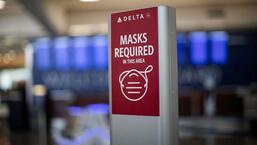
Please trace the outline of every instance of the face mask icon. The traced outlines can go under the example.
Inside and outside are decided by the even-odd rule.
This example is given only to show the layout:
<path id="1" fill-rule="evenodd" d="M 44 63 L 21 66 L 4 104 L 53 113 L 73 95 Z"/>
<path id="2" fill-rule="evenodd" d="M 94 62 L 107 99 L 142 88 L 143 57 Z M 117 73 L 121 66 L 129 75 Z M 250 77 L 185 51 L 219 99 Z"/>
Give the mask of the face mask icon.
<path id="1" fill-rule="evenodd" d="M 122 93 L 125 98 L 130 101 L 138 101 L 142 99 L 145 95 L 147 91 L 148 87 L 148 79 L 147 74 L 151 72 L 153 70 L 153 66 L 151 65 L 149 65 L 144 71 L 140 71 L 136 69 L 132 69 L 130 70 L 124 71 L 119 75 L 119 79 L 120 87 Z"/>

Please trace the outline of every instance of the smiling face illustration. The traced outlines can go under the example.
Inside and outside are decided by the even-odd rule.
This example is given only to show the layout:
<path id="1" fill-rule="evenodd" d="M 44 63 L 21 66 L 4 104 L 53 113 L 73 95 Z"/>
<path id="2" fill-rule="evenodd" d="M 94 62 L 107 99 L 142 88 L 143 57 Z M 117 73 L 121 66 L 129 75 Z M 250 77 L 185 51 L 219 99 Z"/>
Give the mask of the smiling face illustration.
<path id="1" fill-rule="evenodd" d="M 132 101 L 137 101 L 142 100 L 145 95 L 147 91 L 148 87 L 148 82 L 147 73 L 151 72 L 153 68 L 150 64 L 145 70 L 146 71 L 141 71 L 134 69 L 122 72 L 119 77 L 120 88 L 122 93 L 127 100 Z"/>

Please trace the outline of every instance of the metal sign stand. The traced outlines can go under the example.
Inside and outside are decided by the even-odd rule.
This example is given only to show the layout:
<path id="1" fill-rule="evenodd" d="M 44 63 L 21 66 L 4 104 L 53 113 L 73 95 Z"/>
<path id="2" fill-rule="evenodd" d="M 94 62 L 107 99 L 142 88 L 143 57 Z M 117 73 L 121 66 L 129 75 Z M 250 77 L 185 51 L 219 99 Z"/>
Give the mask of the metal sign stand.
<path id="1" fill-rule="evenodd" d="M 112 14 L 110 18 L 109 25 L 109 83 L 111 119 L 111 145 L 178 145 L 178 88 L 176 36 L 176 26 L 175 9 L 164 6 L 155 7 Z"/>

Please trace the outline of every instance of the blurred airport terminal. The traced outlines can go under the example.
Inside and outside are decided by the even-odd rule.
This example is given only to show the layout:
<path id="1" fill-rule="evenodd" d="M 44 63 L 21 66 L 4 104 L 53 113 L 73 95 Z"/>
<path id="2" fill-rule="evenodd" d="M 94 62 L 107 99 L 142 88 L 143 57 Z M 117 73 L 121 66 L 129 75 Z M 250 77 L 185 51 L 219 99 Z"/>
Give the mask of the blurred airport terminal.
<path id="1" fill-rule="evenodd" d="M 0 0 L 0 145 L 110 145 L 109 120 L 108 67 L 108 19 L 110 13 L 115 12 L 159 5 L 168 5 L 176 8 L 177 30 L 177 41 L 179 76 L 179 132 L 181 145 L 257 145 L 257 0 L 133 0 Z"/>

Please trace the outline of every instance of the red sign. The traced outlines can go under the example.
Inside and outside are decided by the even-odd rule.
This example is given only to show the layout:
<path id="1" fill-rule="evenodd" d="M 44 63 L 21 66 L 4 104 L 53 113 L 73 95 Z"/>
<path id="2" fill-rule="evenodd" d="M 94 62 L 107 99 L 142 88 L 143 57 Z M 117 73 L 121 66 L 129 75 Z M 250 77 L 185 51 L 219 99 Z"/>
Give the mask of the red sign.
<path id="1" fill-rule="evenodd" d="M 151 116 L 159 116 L 159 87 L 158 44 L 158 18 L 157 7 L 151 8 L 113 14 L 111 16 L 111 56 L 112 96 L 112 114 L 136 115 Z"/>

